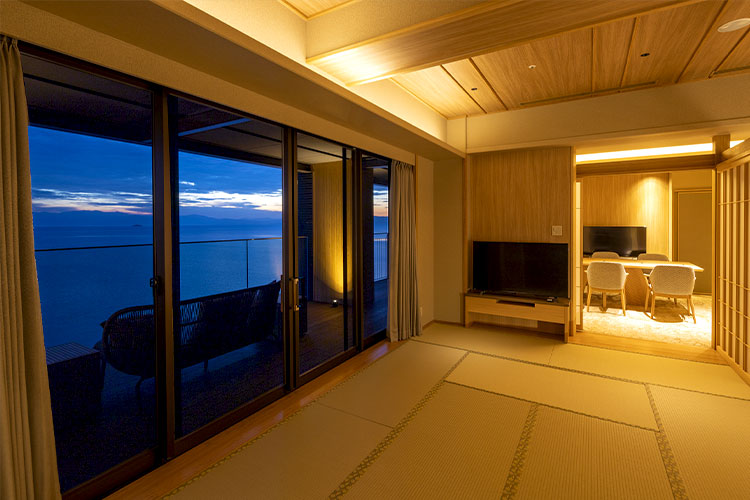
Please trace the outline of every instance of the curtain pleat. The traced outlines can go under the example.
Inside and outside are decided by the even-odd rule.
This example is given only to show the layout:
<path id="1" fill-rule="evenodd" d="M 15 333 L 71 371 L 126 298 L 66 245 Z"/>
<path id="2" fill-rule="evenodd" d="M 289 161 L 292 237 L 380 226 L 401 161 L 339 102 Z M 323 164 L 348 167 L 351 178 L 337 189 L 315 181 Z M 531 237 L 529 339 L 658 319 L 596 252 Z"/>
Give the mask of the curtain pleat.
<path id="1" fill-rule="evenodd" d="M 31 198 L 31 183 L 28 141 L 28 117 L 20 55 L 15 41 L 3 36 L 0 45 L 0 311 L 2 317 L 0 336 L 0 499 L 51 499 L 60 498 L 54 437 L 34 249 Z"/>
<path id="2" fill-rule="evenodd" d="M 421 324 L 419 318 L 419 311 L 417 283 L 415 177 L 415 166 L 394 160 L 391 166 L 391 182 L 389 193 L 390 216 L 389 221 L 390 240 L 389 245 L 388 335 L 391 341 L 404 340 L 421 334 Z"/>

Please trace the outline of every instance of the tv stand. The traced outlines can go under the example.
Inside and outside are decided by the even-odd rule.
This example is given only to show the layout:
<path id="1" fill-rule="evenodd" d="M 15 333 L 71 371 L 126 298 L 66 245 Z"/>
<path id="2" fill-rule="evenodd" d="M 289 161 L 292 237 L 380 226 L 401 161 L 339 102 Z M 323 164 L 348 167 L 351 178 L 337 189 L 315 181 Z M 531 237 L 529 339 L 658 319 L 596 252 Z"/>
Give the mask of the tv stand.
<path id="1" fill-rule="evenodd" d="M 464 326 L 469 327 L 474 323 L 472 314 L 480 314 L 515 318 L 555 323 L 564 325 L 564 336 L 566 342 L 569 334 L 569 299 L 557 299 L 553 303 L 545 299 L 537 299 L 512 296 L 491 295 L 484 293 L 474 292 L 465 293 Z"/>

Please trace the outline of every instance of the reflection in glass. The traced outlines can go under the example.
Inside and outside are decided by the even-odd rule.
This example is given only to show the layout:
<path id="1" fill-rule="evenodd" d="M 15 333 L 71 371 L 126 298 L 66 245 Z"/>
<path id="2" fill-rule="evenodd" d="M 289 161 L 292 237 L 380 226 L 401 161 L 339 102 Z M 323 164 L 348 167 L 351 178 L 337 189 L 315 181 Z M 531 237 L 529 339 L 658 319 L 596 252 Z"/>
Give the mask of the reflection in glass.
<path id="1" fill-rule="evenodd" d="M 362 162 L 363 238 L 363 305 L 364 327 L 363 336 L 367 338 L 385 330 L 387 326 L 388 294 L 389 230 L 388 225 L 389 161 L 364 154 Z"/>
<path id="2" fill-rule="evenodd" d="M 298 194 L 299 271 L 300 275 L 299 348 L 300 373 L 305 373 L 345 351 L 354 347 L 352 303 L 351 242 L 352 231 L 350 211 L 346 210 L 347 200 L 351 198 L 346 187 L 351 165 L 351 151 L 329 141 L 298 133 L 298 167 L 297 172 Z"/>
<path id="3" fill-rule="evenodd" d="M 261 121 L 247 118 L 184 99 L 178 99 L 179 173 L 179 309 L 176 313 L 175 346 L 176 434 L 183 436 L 284 384 L 284 364 L 280 306 L 280 277 L 282 273 L 281 128 Z"/>
<path id="4" fill-rule="evenodd" d="M 153 273 L 152 221 L 151 100 L 150 92 L 24 55 L 23 63 L 30 122 L 29 136 L 36 259 L 60 484 L 63 493 L 156 445 L 154 374 L 155 346 L 152 291 L 148 282 Z"/>

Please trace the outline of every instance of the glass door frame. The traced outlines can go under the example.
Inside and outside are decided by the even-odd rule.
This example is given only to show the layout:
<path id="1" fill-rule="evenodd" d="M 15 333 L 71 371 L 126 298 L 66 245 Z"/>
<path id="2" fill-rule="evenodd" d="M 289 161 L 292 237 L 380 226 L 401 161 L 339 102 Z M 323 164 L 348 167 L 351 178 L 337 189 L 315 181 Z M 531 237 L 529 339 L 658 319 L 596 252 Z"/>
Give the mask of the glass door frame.
<path id="1" fill-rule="evenodd" d="M 156 445 L 111 468 L 107 471 L 65 492 L 63 499 L 100 497 L 107 494 L 192 448 L 356 355 L 369 346 L 385 338 L 383 334 L 374 335 L 363 345 L 362 274 L 362 212 L 361 165 L 363 154 L 389 160 L 383 156 L 370 153 L 334 140 L 277 123 L 245 112 L 27 43 L 19 40 L 19 48 L 22 53 L 77 70 L 150 91 L 152 95 L 152 173 L 153 273 L 152 285 L 156 342 L 156 368 L 155 375 L 156 401 Z M 284 346 L 284 386 L 270 391 L 244 404 L 204 426 L 182 437 L 176 438 L 176 405 L 174 343 L 176 313 L 179 309 L 179 208 L 178 143 L 176 102 L 179 97 L 252 119 L 273 123 L 282 128 L 282 236 L 283 270 L 281 295 L 282 331 Z M 353 332 L 347 331 L 354 341 L 352 346 L 304 374 L 299 374 L 299 302 L 295 277 L 299 276 L 297 156 L 297 132 L 336 144 L 351 154 L 350 162 L 346 154 L 342 155 L 344 200 L 344 214 L 351 210 L 352 221 L 351 230 L 351 281 L 354 300 L 351 311 Z M 349 271 L 345 255 L 345 277 Z"/>

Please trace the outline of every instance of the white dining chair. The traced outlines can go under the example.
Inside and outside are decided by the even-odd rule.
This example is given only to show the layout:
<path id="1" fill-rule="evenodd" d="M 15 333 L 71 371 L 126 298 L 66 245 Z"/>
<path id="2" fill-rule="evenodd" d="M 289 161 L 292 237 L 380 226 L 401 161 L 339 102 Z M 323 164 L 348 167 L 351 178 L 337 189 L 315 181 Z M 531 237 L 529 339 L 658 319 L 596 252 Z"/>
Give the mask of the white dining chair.
<path id="1" fill-rule="evenodd" d="M 594 259 L 618 259 L 621 257 L 616 252 L 606 251 L 597 251 L 592 253 L 591 258 Z"/>
<path id="2" fill-rule="evenodd" d="M 651 318 L 654 319 L 655 304 L 657 296 L 661 296 L 674 299 L 683 298 L 687 299 L 688 310 L 696 324 L 695 308 L 692 299 L 692 295 L 696 278 L 694 270 L 690 266 L 668 265 L 656 265 L 650 274 L 648 279 L 649 293 L 647 297 L 646 305 L 647 311 L 649 299 L 651 302 Z"/>
<path id="3" fill-rule="evenodd" d="M 621 298 L 623 315 L 626 315 L 626 300 L 624 291 L 624 287 L 627 275 L 623 265 L 619 263 L 603 262 L 591 262 L 586 271 L 589 290 L 587 300 L 587 312 L 589 311 L 591 296 L 594 292 L 600 292 L 602 295 L 603 308 L 607 309 L 606 300 L 608 293 L 619 293 Z"/>
<path id="4" fill-rule="evenodd" d="M 664 261 L 668 261 L 670 260 L 668 256 L 663 254 L 657 253 L 643 253 L 638 255 L 637 259 L 640 260 Z"/>

